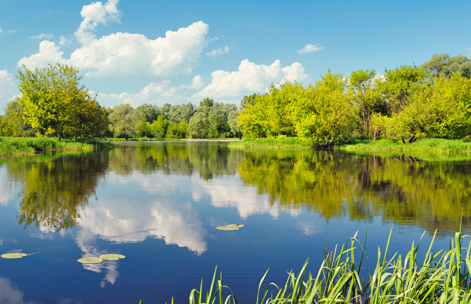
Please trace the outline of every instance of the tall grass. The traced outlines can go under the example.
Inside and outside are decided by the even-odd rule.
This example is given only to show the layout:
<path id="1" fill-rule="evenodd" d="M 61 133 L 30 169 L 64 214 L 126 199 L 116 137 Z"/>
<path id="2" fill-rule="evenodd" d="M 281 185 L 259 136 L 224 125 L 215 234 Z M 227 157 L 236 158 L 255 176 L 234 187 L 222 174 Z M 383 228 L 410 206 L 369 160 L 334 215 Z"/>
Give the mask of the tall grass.
<path id="1" fill-rule="evenodd" d="M 268 270 L 259 282 L 257 297 L 253 302 L 257 304 L 305 304 L 352 303 L 356 304 L 423 303 L 471 303 L 471 270 L 470 247 L 462 248 L 464 238 L 470 238 L 457 232 L 450 243 L 450 249 L 433 253 L 431 249 L 436 235 L 434 235 L 425 255 L 420 259 L 418 254 L 420 241 L 416 246 L 413 242 L 410 249 L 404 256 L 396 252 L 389 257 L 390 234 L 383 253 L 379 247 L 375 267 L 371 272 L 361 267 L 366 255 L 361 243 L 357 240 L 356 235 L 340 247 L 336 246 L 333 251 L 325 252 L 325 257 L 317 272 L 312 273 L 307 270 L 308 262 L 306 262 L 298 273 L 290 272 L 284 285 L 280 286 L 274 283 L 270 283 L 263 287 Z M 199 289 L 193 289 L 190 293 L 189 304 L 221 304 L 238 303 L 236 297 L 228 287 L 222 284 L 222 276 L 216 281 L 216 269 L 208 291 L 204 292 L 202 280 Z"/>
<path id="2" fill-rule="evenodd" d="M 0 137 L 0 157 L 8 157 L 29 156 L 34 155 L 40 152 L 47 151 L 79 150 L 92 150 L 100 146 L 106 145 L 96 140 L 92 140 L 86 139 L 80 140 L 64 139 L 59 141 L 57 138 L 40 137 L 36 138 L 30 137 Z M 109 146 L 112 144 L 105 144 Z"/>
<path id="3" fill-rule="evenodd" d="M 462 152 L 471 153 L 471 141 L 467 140 L 461 140 L 439 139 L 426 139 L 418 140 L 412 143 L 403 143 L 399 141 L 383 139 L 371 142 L 367 141 L 357 141 L 352 144 L 341 145 L 339 148 L 344 150 L 351 151 L 365 150 L 374 151 L 382 151 L 421 152 L 425 151 L 430 152 L 444 152 L 449 153 Z"/>

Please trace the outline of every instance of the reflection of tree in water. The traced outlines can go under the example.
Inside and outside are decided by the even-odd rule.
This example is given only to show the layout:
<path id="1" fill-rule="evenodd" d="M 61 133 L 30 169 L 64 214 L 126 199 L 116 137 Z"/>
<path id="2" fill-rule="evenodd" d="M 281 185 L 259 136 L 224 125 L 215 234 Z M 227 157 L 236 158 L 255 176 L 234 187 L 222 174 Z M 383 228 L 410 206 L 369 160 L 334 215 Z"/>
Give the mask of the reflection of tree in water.
<path id="1" fill-rule="evenodd" d="M 23 198 L 20 205 L 19 223 L 26 227 L 33 223 L 49 228 L 59 229 L 74 227 L 80 217 L 79 209 L 88 203 L 89 199 L 94 196 L 99 177 L 104 176 L 108 166 L 107 151 L 97 153 L 75 154 L 61 156 L 50 161 L 44 161 L 21 163 L 8 163 L 8 169 L 11 174 L 20 170 L 24 172 L 24 189 L 21 194 Z"/>
<path id="2" fill-rule="evenodd" d="M 110 153 L 110 168 L 118 174 L 123 175 L 133 174 L 134 170 L 141 173 L 153 173 L 158 171 L 162 171 L 166 174 L 179 174 L 190 176 L 196 171 L 203 179 L 208 180 L 218 176 L 229 175 L 234 175 L 241 158 L 241 152 L 231 150 L 225 145 L 210 143 L 194 142 L 196 143 L 169 143 L 147 144 L 133 144 L 114 149 Z"/>
<path id="3" fill-rule="evenodd" d="M 353 220 L 372 221 L 374 216 L 380 216 L 386 221 L 392 221 L 401 225 L 417 224 L 431 231 L 438 229 L 442 232 L 457 231 L 462 215 L 464 227 L 471 228 L 471 167 L 471 162 L 423 162 L 410 157 L 383 158 L 372 156 L 351 155 L 343 153 L 332 153 L 323 151 L 290 153 L 277 151 L 268 153 L 262 152 L 246 153 L 238 170 L 244 183 L 256 185 L 261 193 L 267 193 L 272 203 L 279 202 L 283 206 L 290 209 L 302 207 L 320 213 L 328 220 L 333 217 L 347 216 Z"/>

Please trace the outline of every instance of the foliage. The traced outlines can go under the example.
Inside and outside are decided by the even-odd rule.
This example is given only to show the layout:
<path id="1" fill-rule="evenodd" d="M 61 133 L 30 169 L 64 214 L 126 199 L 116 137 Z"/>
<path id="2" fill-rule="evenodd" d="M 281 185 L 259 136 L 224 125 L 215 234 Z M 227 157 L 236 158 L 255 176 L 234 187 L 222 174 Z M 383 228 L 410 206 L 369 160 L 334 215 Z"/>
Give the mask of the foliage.
<path id="1" fill-rule="evenodd" d="M 95 98 L 90 95 L 89 91 L 79 84 L 81 78 L 78 74 L 78 69 L 57 63 L 54 65 L 49 64 L 47 67 L 41 69 L 37 68 L 33 71 L 29 70 L 25 65 L 22 70 L 18 70 L 18 77 L 20 81 L 19 88 L 22 96 L 19 100 L 20 104 L 24 107 L 24 121 L 33 128 L 38 129 L 37 135 L 53 135 L 61 138 L 65 136 L 99 136 L 105 129 L 107 121 L 106 111 L 100 107 Z"/>
<path id="2" fill-rule="evenodd" d="M 161 115 L 156 119 L 158 120 L 153 121 L 150 127 L 152 133 L 155 138 L 164 138 L 166 134 L 169 123 L 167 119 L 162 115 Z"/>
<path id="3" fill-rule="evenodd" d="M 308 88 L 309 98 L 303 99 L 301 103 L 296 107 L 295 118 L 296 116 L 295 130 L 298 137 L 316 146 L 326 146 L 338 143 L 347 139 L 352 135 L 354 128 L 354 110 L 352 104 L 346 91 L 346 83 L 341 74 L 331 74 L 330 70 L 314 87 Z"/>
<path id="4" fill-rule="evenodd" d="M 109 119 L 112 125 L 112 130 L 115 137 L 124 137 L 126 140 L 130 137 L 135 137 L 137 134 L 142 124 L 146 123 L 144 115 L 142 112 L 134 111 L 131 105 L 127 104 L 122 104 L 116 107 L 110 112 Z"/>
<path id="5" fill-rule="evenodd" d="M 5 115 L 3 116 L 3 120 L 0 124 L 2 131 L 3 136 L 24 137 L 24 136 L 29 137 L 33 136 L 37 130 L 32 129 L 25 123 L 23 118 L 24 114 L 24 108 L 20 103 L 18 98 L 16 98 L 7 104 L 5 111 Z"/>
<path id="6" fill-rule="evenodd" d="M 172 123 L 168 125 L 167 134 L 166 133 L 166 138 L 178 139 L 182 138 L 186 138 L 188 133 L 188 125 L 189 124 L 184 121 L 183 121 L 179 123 Z"/>
<path id="7" fill-rule="evenodd" d="M 471 60 L 465 56 L 460 55 L 451 57 L 447 54 L 434 54 L 430 60 L 422 65 L 422 68 L 426 70 L 433 77 L 443 76 L 448 78 L 455 74 L 459 74 L 470 79 L 471 75 Z"/>

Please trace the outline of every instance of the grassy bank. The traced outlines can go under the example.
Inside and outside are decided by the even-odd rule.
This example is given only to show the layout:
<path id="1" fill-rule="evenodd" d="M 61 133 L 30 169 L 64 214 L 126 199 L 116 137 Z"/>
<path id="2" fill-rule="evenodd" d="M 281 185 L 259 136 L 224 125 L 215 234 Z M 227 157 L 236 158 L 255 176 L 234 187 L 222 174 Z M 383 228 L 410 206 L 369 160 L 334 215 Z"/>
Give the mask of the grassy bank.
<path id="1" fill-rule="evenodd" d="M 325 258 L 318 269 L 312 273 L 308 271 L 307 261 L 298 273 L 289 272 L 285 284 L 279 286 L 274 283 L 265 284 L 264 280 L 268 272 L 263 275 L 258 287 L 257 298 L 252 301 L 257 304 L 280 303 L 296 304 L 325 303 L 383 304 L 390 303 L 471 303 L 471 269 L 470 246 L 463 251 L 463 242 L 470 236 L 463 236 L 459 231 L 450 242 L 450 249 L 433 253 L 431 249 L 433 244 L 433 238 L 424 256 L 418 255 L 420 242 L 417 245 L 413 243 L 410 250 L 404 255 L 396 252 L 392 254 L 388 252 L 390 237 L 387 242 L 384 250 L 378 248 L 375 268 L 368 271 L 361 266 L 366 258 L 362 244 L 357 240 L 355 236 L 342 246 L 325 253 Z M 203 289 L 203 281 L 198 289 L 193 289 L 190 293 L 189 304 L 237 303 L 237 295 L 232 292 L 228 286 L 224 286 L 222 282 L 222 273 L 218 279 L 216 269 L 212 281 L 207 289 Z"/>
<path id="2" fill-rule="evenodd" d="M 32 156 L 47 151 L 67 151 L 92 150 L 97 148 L 113 146 L 109 143 L 103 143 L 97 140 L 89 139 L 79 140 L 63 139 L 60 141 L 56 138 L 40 137 L 42 138 L 24 137 L 0 137 L 0 157 L 13 157 Z"/>
<path id="3" fill-rule="evenodd" d="M 260 138 L 252 140 L 247 140 L 245 139 L 241 141 L 232 143 L 229 146 L 233 148 L 272 148 L 295 149 L 311 149 L 311 144 L 304 142 L 297 138 L 293 137 L 285 137 L 283 138 Z"/>
<path id="4" fill-rule="evenodd" d="M 405 152 L 460 153 L 471 153 L 471 141 L 463 140 L 433 139 L 425 139 L 410 143 L 403 143 L 400 141 L 382 139 L 374 141 L 360 140 L 353 140 L 346 144 L 334 146 L 333 149 L 349 151 L 386 151 Z M 310 149 L 312 145 L 297 138 L 291 137 L 286 137 L 281 139 L 273 138 L 263 138 L 251 140 L 243 140 L 239 142 L 231 143 L 229 147 L 238 148 L 275 148 L 298 149 Z"/>
<path id="5" fill-rule="evenodd" d="M 428 139 L 418 140 L 412 143 L 402 143 L 402 141 L 398 141 L 382 139 L 383 140 L 371 141 L 357 141 L 351 144 L 349 144 L 338 146 L 339 149 L 350 151 L 387 151 L 410 152 L 429 152 L 452 153 L 471 153 L 471 141 L 467 140 L 432 139 Z"/>

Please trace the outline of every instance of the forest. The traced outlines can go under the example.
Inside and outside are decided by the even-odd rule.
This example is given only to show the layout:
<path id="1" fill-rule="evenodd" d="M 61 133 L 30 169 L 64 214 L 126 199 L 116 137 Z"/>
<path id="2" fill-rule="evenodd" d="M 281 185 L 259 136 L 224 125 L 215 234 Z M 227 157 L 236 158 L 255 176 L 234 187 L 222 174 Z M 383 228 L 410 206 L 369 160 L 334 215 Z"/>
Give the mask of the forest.
<path id="1" fill-rule="evenodd" d="M 79 70 L 58 63 L 41 69 L 29 70 L 26 66 L 18 71 L 20 96 L 9 102 L 0 118 L 0 136 L 23 137 L 39 136 L 64 137 L 151 138 L 157 139 L 204 138 L 272 138 L 295 137 L 317 146 L 330 146 L 355 138 L 367 138 L 371 140 L 382 138 L 399 140 L 405 143 L 425 138 L 471 139 L 471 59 L 461 55 L 452 57 L 446 54 L 437 54 L 421 66 L 405 65 L 379 73 L 370 69 L 353 71 L 349 76 L 328 72 L 313 84 L 305 86 L 299 83 L 272 84 L 266 93 L 255 93 L 242 99 L 239 106 L 217 102 L 208 97 L 195 106 L 191 103 L 176 105 L 166 103 L 161 107 L 151 104 L 144 104 L 134 108 L 128 104 L 121 104 L 112 108 L 104 108 L 98 104 L 97 95 L 93 96 L 80 82 Z"/>

